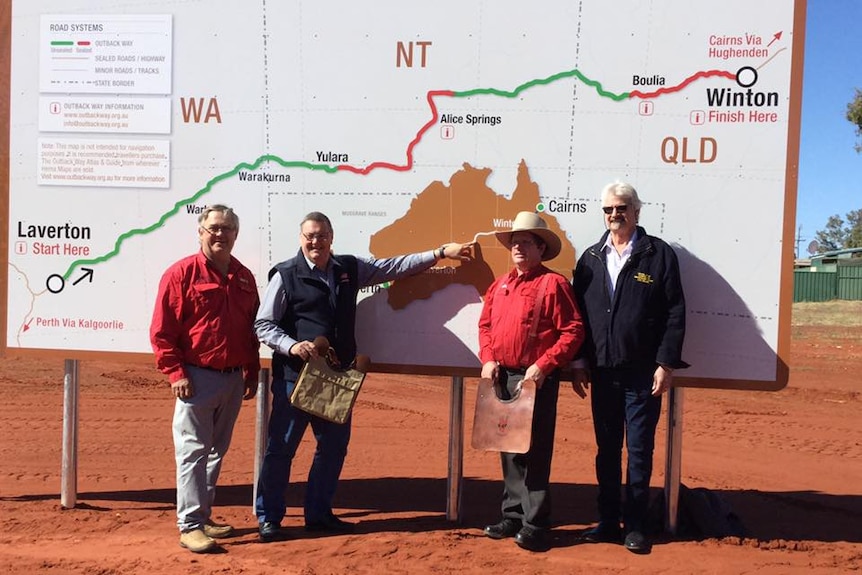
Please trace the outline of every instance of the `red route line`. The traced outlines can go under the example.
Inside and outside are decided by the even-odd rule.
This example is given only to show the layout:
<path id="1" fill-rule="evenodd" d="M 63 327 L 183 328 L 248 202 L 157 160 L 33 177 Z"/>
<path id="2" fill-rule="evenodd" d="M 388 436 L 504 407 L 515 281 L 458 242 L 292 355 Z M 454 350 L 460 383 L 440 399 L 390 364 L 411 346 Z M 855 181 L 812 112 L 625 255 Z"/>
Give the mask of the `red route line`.
<path id="1" fill-rule="evenodd" d="M 401 172 L 409 171 L 413 165 L 413 149 L 421 140 L 423 136 L 438 120 L 438 111 L 433 99 L 435 96 L 454 96 L 455 92 L 450 90 L 428 91 L 427 97 L 432 113 L 432 117 L 417 133 L 415 137 L 408 146 L 406 153 L 408 162 L 404 165 L 398 165 L 386 162 L 375 162 L 370 164 L 364 168 L 359 168 L 344 164 L 336 166 L 336 169 L 340 171 L 347 171 L 363 175 L 366 175 L 373 170 L 379 168 L 385 168 Z"/>
<path id="2" fill-rule="evenodd" d="M 446 96 L 453 97 L 456 92 L 449 90 L 428 91 L 426 98 L 432 111 L 432 117 L 417 133 L 415 137 L 409 144 L 406 151 L 407 163 L 403 165 L 399 165 L 386 162 L 374 162 L 363 168 L 342 164 L 335 167 L 337 171 L 346 171 L 362 175 L 366 175 L 375 169 L 382 168 L 400 172 L 405 172 L 411 170 L 414 162 L 413 151 L 424 135 L 438 121 L 438 111 L 433 99 L 438 96 Z M 698 72 L 686 79 L 678 85 L 659 89 L 653 92 L 645 93 L 636 90 L 629 93 L 628 98 L 638 97 L 643 99 L 656 97 L 662 94 L 667 94 L 679 91 L 700 78 L 719 77 L 736 80 L 736 73 L 722 70 L 711 70 Z"/>
<path id="3" fill-rule="evenodd" d="M 678 85 L 659 89 L 654 92 L 644 93 L 636 90 L 629 92 L 629 98 L 639 97 L 642 98 L 651 98 L 656 97 L 662 94 L 666 94 L 679 91 L 696 80 L 702 78 L 714 77 L 715 76 L 724 77 L 732 80 L 736 80 L 736 74 L 732 72 L 721 70 L 708 70 L 699 72 L 691 76 Z"/>

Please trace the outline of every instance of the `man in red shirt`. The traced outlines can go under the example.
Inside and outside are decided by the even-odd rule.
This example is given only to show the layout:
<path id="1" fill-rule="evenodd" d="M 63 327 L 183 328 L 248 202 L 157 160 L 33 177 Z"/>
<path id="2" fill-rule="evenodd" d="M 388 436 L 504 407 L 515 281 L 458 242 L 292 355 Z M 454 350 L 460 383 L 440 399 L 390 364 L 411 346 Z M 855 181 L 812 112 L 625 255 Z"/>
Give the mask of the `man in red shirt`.
<path id="1" fill-rule="evenodd" d="M 482 363 L 481 377 L 497 381 L 503 400 L 514 396 L 522 379 L 534 380 L 537 389 L 533 415 L 531 448 L 526 454 L 501 453 L 504 484 L 501 522 L 485 527 L 484 533 L 493 540 L 513 537 L 520 547 L 533 551 L 546 551 L 549 542 L 550 518 L 549 480 L 555 430 L 560 368 L 568 364 L 584 340 L 584 329 L 571 287 L 563 276 L 552 271 L 541 264 L 559 255 L 562 241 L 536 213 L 520 212 L 513 222 L 511 231 L 496 233 L 497 239 L 510 250 L 514 269 L 496 280 L 487 290 L 479 323 L 480 359 Z"/>
<path id="2" fill-rule="evenodd" d="M 254 275 L 231 254 L 239 229 L 239 217 L 226 205 L 211 205 L 198 217 L 199 252 L 180 260 L 168 268 L 161 279 L 150 330 L 150 336 L 158 368 L 167 375 L 176 401 L 173 419 L 173 436 L 177 469 L 177 509 L 180 545 L 198 554 L 216 549 L 215 539 L 230 536 L 234 530 L 231 526 L 215 524 L 211 519 L 211 509 L 221 465 L 229 445 L 242 400 L 255 397 L 260 366 L 258 341 L 254 333 L 253 324 L 259 305 L 258 292 Z"/>

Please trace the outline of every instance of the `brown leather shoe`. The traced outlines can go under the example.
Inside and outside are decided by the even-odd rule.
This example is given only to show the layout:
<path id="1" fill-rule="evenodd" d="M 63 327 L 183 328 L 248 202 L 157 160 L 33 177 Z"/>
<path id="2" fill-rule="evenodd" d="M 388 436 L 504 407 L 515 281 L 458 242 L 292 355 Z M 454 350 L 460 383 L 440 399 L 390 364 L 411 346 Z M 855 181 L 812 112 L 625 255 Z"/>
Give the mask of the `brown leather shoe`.
<path id="1" fill-rule="evenodd" d="M 181 533 L 179 545 L 194 553 L 206 553 L 213 550 L 217 545 L 215 541 L 206 535 L 202 529 L 195 529 L 187 532 Z"/>
<path id="2" fill-rule="evenodd" d="M 218 524 L 209 520 L 204 526 L 203 531 L 205 535 L 213 539 L 217 539 L 229 537 L 233 534 L 234 530 L 233 526 L 226 524 Z"/>

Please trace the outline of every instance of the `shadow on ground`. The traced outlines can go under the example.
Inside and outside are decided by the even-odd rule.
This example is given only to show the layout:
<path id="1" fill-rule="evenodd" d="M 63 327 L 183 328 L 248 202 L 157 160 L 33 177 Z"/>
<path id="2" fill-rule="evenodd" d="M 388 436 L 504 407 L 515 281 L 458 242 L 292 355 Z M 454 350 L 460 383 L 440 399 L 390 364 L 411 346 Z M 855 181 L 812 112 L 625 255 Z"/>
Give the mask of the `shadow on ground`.
<path id="1" fill-rule="evenodd" d="M 854 495 L 833 495 L 810 491 L 782 492 L 765 492 L 750 490 L 709 491 L 710 500 L 720 502 L 737 517 L 746 537 L 762 540 L 806 540 L 827 542 L 844 541 L 862 544 L 862 532 L 859 528 L 859 519 L 862 515 L 862 497 Z M 372 479 L 348 479 L 340 481 L 336 504 L 345 518 L 359 522 L 359 532 L 393 531 L 420 532 L 452 529 L 454 524 L 446 519 L 447 483 L 446 479 L 385 477 Z M 498 520 L 502 481 L 464 478 L 459 528 L 478 528 Z M 581 484 L 554 484 L 552 488 L 555 525 L 559 527 L 573 526 L 578 530 L 595 522 L 596 486 Z M 128 506 L 122 504 L 156 504 L 155 509 L 174 509 L 175 489 L 149 489 L 79 493 L 77 506 L 83 509 L 112 512 Z M 252 505 L 252 485 L 219 486 L 215 505 Z M 288 506 L 295 509 L 301 507 L 305 482 L 291 484 L 288 495 Z M 0 502 L 58 501 L 56 494 L 0 497 Z M 379 518 L 377 514 L 420 513 L 419 517 Z M 677 539 L 703 539 L 693 531 L 683 531 Z M 681 500 L 680 521 L 689 512 Z M 661 490 L 654 490 L 654 499 L 661 499 Z"/>

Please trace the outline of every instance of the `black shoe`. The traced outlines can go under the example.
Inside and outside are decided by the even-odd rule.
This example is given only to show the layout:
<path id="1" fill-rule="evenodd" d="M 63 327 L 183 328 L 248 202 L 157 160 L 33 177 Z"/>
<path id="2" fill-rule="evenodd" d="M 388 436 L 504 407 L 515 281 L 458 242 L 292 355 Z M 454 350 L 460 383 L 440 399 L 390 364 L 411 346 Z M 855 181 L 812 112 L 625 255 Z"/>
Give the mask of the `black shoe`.
<path id="1" fill-rule="evenodd" d="M 515 543 L 520 547 L 527 550 L 537 552 L 548 550 L 548 530 L 544 529 L 539 529 L 527 526 L 523 526 L 518 532 L 515 538 Z"/>
<path id="2" fill-rule="evenodd" d="M 512 518 L 504 518 L 496 524 L 486 526 L 484 529 L 484 534 L 488 537 L 494 539 L 501 539 L 513 537 L 518 533 L 522 526 L 522 524 L 520 520 Z"/>
<path id="3" fill-rule="evenodd" d="M 264 543 L 267 543 L 287 539 L 287 534 L 283 531 L 279 522 L 265 522 L 259 525 L 259 540 Z"/>
<path id="4" fill-rule="evenodd" d="M 355 531 L 355 524 L 344 521 L 334 515 L 330 515 L 320 520 L 310 522 L 306 522 L 305 530 L 309 532 L 349 533 Z"/>
<path id="5" fill-rule="evenodd" d="M 626 549 L 634 553 L 641 554 L 648 554 L 651 549 L 651 545 L 645 535 L 639 531 L 631 531 L 626 535 L 624 543 Z"/>
<path id="6" fill-rule="evenodd" d="M 619 526 L 604 522 L 600 522 L 597 526 L 590 529 L 582 533 L 581 538 L 584 541 L 590 543 L 613 543 L 620 544 L 622 541 L 622 532 Z"/>

